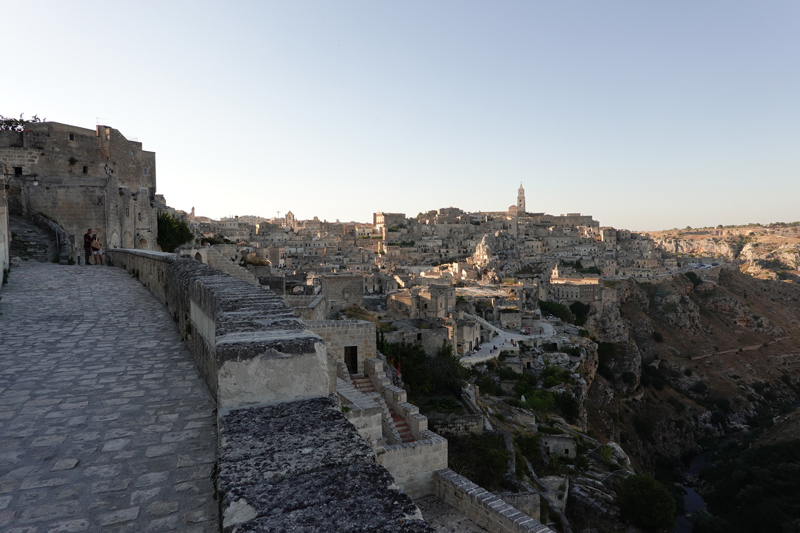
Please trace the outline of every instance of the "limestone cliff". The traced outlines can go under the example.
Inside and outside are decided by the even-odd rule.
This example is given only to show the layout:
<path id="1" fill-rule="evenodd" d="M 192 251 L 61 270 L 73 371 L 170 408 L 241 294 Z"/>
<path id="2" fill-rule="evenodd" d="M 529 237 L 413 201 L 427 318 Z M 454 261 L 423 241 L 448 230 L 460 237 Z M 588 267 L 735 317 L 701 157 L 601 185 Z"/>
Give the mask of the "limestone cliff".
<path id="1" fill-rule="evenodd" d="M 637 466 L 652 469 L 662 459 L 697 452 L 703 442 L 732 431 L 769 423 L 782 407 L 796 401 L 800 374 L 800 287 L 794 283 L 756 279 L 735 269 L 722 269 L 717 281 L 695 282 L 682 275 L 655 283 L 616 282 L 609 288 L 617 293 L 594 306 L 585 327 L 600 344 L 598 375 L 591 380 L 585 402 L 589 427 L 598 435 L 621 444 Z"/>

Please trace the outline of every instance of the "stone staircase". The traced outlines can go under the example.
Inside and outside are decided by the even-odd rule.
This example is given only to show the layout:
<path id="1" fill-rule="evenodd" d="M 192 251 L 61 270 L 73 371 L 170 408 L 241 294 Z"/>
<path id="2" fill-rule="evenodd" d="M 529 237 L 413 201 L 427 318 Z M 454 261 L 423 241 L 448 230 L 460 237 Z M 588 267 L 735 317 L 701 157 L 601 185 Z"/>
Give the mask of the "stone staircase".
<path id="1" fill-rule="evenodd" d="M 397 433 L 401 442 L 404 443 L 413 442 L 414 438 L 410 428 L 404 418 L 393 411 L 391 407 L 379 393 L 375 389 L 374 385 L 368 376 L 351 376 L 352 382 L 357 391 L 369 396 L 378 401 L 380 405 L 385 406 L 391 421 L 391 425 Z"/>
<path id="2" fill-rule="evenodd" d="M 45 230 L 23 217 L 12 214 L 9 218 L 9 224 L 12 237 L 10 245 L 10 257 L 18 257 L 23 260 L 34 260 L 40 262 L 57 262 L 58 256 L 58 244 L 53 234 Z"/>

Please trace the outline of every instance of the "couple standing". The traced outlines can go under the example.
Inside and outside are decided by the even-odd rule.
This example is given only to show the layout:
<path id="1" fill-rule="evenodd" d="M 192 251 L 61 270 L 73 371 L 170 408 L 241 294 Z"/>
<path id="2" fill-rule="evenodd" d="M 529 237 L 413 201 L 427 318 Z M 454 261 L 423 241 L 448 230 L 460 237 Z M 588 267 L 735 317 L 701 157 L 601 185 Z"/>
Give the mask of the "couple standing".
<path id="1" fill-rule="evenodd" d="M 85 261 L 86 265 L 90 265 L 90 259 L 93 254 L 94 257 L 94 264 L 97 265 L 99 260 L 99 264 L 103 266 L 102 246 L 97 235 L 92 235 L 92 230 L 90 227 L 85 235 L 84 233 L 84 241 Z"/>

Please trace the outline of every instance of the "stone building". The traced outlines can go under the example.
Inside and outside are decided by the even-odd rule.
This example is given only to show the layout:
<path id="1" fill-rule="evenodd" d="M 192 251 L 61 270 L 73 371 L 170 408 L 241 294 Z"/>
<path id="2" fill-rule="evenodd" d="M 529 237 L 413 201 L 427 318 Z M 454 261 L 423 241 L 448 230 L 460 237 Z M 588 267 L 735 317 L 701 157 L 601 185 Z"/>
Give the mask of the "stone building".
<path id="1" fill-rule="evenodd" d="M 403 289 L 387 296 L 387 309 L 395 315 L 414 319 L 418 318 L 427 319 L 446 318 L 455 310 L 455 287 L 448 285 L 431 285 L 424 288 Z"/>
<path id="2" fill-rule="evenodd" d="M 380 231 L 383 227 L 398 226 L 406 223 L 406 215 L 403 213 L 390 213 L 378 212 L 373 214 L 373 225 L 376 230 Z"/>
<path id="3" fill-rule="evenodd" d="M 445 324 L 449 332 L 450 341 L 453 346 L 456 353 L 462 355 L 477 348 L 483 341 L 480 324 L 475 319 L 469 318 L 465 318 L 463 312 L 459 312 L 456 317 L 449 319 Z"/>
<path id="4" fill-rule="evenodd" d="M 335 320 L 327 321 L 306 321 L 307 328 L 323 339 L 329 356 L 333 357 L 336 361 L 345 363 L 350 374 L 365 374 L 365 361 L 375 358 L 377 354 L 376 343 L 375 323 L 367 321 Z"/>
<path id="5" fill-rule="evenodd" d="M 567 435 L 552 435 L 541 433 L 541 441 L 542 445 L 547 451 L 550 456 L 558 456 L 574 458 L 576 454 L 575 438 Z"/>
<path id="6" fill-rule="evenodd" d="M 336 274 L 325 274 L 316 279 L 320 282 L 320 292 L 325 298 L 328 308 L 328 316 L 331 316 L 351 305 L 362 305 L 364 296 L 364 276 L 361 274 L 338 273 Z"/>
<path id="7" fill-rule="evenodd" d="M 98 125 L 94 130 L 53 122 L 27 124 L 23 132 L 0 131 L 0 163 L 8 179 L 8 203 L 11 210 L 22 214 L 38 211 L 57 223 L 71 235 L 76 259 L 83 256 L 82 235 L 91 227 L 107 248 L 132 248 L 156 250 L 157 224 L 156 176 L 155 153 L 142 150 L 142 143 L 128 140 L 117 129 Z"/>

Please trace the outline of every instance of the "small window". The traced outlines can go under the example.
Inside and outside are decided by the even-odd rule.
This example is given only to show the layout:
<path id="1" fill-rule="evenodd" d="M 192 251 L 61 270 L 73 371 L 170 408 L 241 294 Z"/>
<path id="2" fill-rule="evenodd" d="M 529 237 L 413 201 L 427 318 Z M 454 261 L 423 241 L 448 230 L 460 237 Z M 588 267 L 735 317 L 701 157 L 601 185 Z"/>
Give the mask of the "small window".
<path id="1" fill-rule="evenodd" d="M 128 217 L 130 216 L 130 212 L 129 208 L 126 208 L 126 216 Z"/>
<path id="2" fill-rule="evenodd" d="M 83 174 L 88 174 L 88 166 L 83 166 Z"/>
<path id="3" fill-rule="evenodd" d="M 138 213 L 138 220 L 141 221 L 142 219 L 142 214 L 140 213 Z"/>
<path id="4" fill-rule="evenodd" d="M 564 453 L 567 456 L 569 456 L 569 451 L 570 450 L 566 449 L 565 448 Z"/>
<path id="5" fill-rule="evenodd" d="M 74 141 L 75 139 L 75 134 L 71 132 L 68 135 L 68 140 L 70 141 Z"/>
<path id="6" fill-rule="evenodd" d="M 131 156 L 135 156 L 135 151 L 133 150 L 131 150 Z"/>
<path id="7" fill-rule="evenodd" d="M 23 168 L 21 167 L 14 167 L 14 175 L 17 176 L 21 176 L 23 173 Z"/>
<path id="8" fill-rule="evenodd" d="M 148 170 L 145 166 L 145 168 L 143 168 L 143 175 L 147 176 L 148 174 Z"/>
<path id="9" fill-rule="evenodd" d="M 417 341 L 422 341 L 422 335 L 421 333 L 417 333 Z"/>

